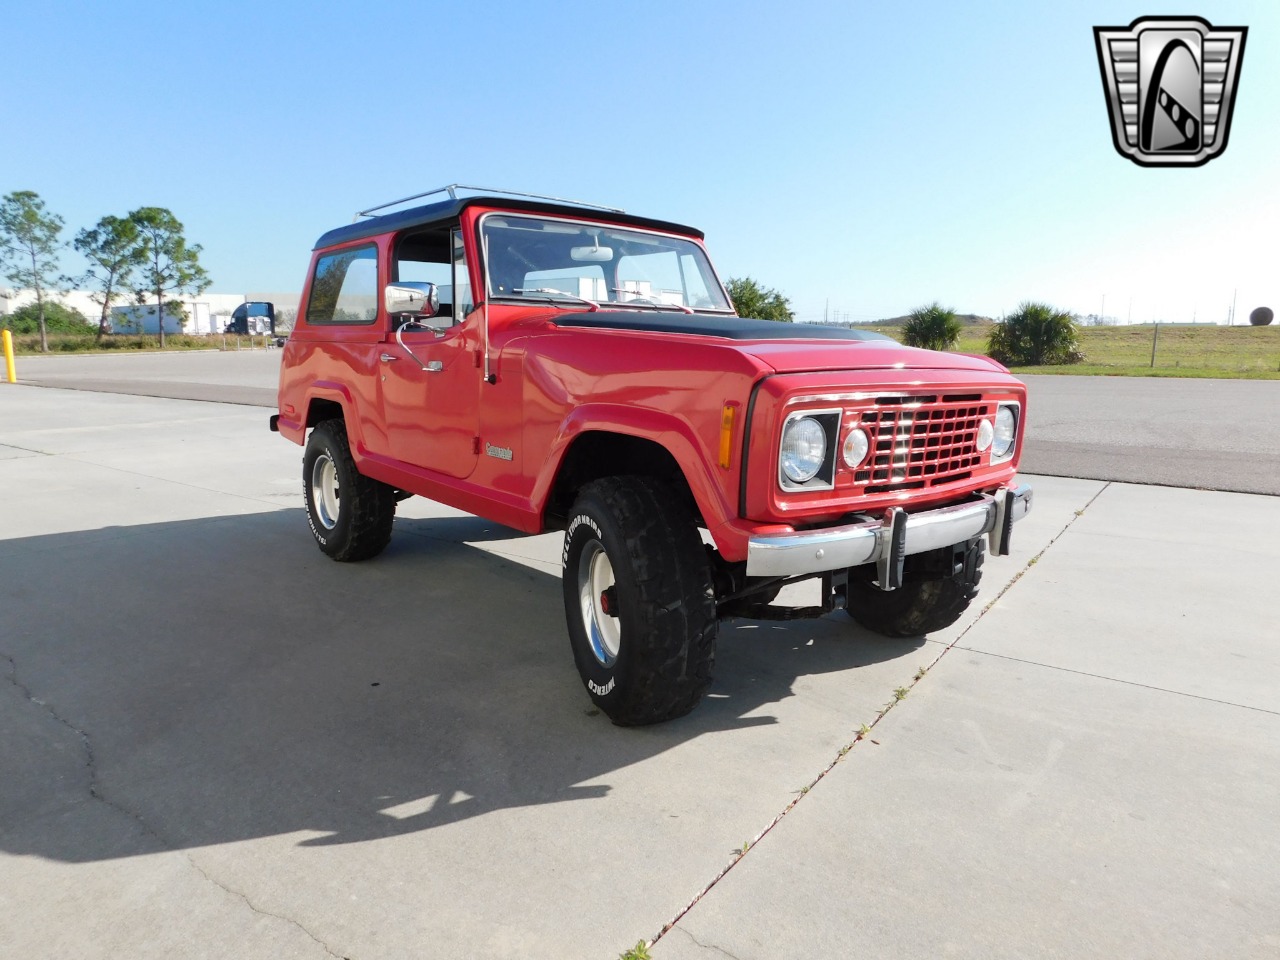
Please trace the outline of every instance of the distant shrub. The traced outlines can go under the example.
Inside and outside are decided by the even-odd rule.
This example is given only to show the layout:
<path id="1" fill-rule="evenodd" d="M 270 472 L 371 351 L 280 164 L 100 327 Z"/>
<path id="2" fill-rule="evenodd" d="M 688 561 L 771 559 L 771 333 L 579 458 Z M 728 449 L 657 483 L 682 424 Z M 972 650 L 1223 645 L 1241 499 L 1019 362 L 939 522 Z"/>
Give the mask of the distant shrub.
<path id="1" fill-rule="evenodd" d="M 78 311 L 59 303 L 50 301 L 44 304 L 46 330 L 50 333 L 91 333 L 95 328 L 85 316 Z M 8 316 L 0 318 L 0 326 L 6 326 L 16 335 L 39 333 L 39 306 L 35 303 L 29 303 L 15 310 Z"/>
<path id="2" fill-rule="evenodd" d="M 953 310 L 942 307 L 936 302 L 913 310 L 903 325 L 903 341 L 906 345 L 936 350 L 945 350 L 954 349 L 958 342 L 962 327 Z"/>
<path id="3" fill-rule="evenodd" d="M 1065 365 L 1083 362 L 1084 355 L 1080 347 L 1078 326 L 1073 315 L 1045 304 L 1027 301 L 1020 304 L 1018 310 L 995 325 L 990 333 L 987 354 L 1004 365 L 1013 366 Z"/>

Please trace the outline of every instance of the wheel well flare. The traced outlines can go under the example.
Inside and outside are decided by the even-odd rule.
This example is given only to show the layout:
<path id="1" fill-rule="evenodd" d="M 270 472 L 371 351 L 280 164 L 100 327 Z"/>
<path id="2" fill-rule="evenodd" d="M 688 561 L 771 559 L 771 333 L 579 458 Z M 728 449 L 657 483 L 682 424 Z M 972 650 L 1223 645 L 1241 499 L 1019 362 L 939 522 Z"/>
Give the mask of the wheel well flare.
<path id="1" fill-rule="evenodd" d="M 578 490 L 590 482 L 609 476 L 642 476 L 654 478 L 665 484 L 684 500 L 686 508 L 696 517 L 698 510 L 687 481 L 677 461 L 667 449 L 654 441 L 629 435 L 595 431 L 588 431 L 576 438 L 562 460 L 547 504 L 548 520 L 563 521 L 571 508 Z"/>

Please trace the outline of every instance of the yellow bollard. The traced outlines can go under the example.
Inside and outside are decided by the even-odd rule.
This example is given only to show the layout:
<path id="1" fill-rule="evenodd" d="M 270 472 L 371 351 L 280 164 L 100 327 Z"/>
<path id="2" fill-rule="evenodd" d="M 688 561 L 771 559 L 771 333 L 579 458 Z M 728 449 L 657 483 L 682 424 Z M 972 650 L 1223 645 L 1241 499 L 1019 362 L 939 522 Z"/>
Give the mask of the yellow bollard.
<path id="1" fill-rule="evenodd" d="M 7 380 L 10 384 L 16 383 L 16 377 L 12 339 L 11 333 L 7 328 L 0 333 L 2 337 Z"/>

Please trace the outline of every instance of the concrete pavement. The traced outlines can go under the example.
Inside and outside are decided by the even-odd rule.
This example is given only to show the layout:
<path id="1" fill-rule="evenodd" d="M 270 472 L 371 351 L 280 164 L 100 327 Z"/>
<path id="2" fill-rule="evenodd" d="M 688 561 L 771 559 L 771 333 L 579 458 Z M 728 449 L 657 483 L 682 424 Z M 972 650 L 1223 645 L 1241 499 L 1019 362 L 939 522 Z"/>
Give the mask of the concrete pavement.
<path id="1" fill-rule="evenodd" d="M 746 958 L 867 956 L 1023 958 L 1142 957 L 1160 958 L 1271 957 L 1280 955 L 1280 657 L 1271 586 L 1280 574 L 1280 502 L 1269 498 L 1110 484 L 983 617 L 972 624 L 920 682 L 781 823 L 663 937 L 652 953 L 659 960 L 725 955 Z"/>
<path id="2" fill-rule="evenodd" d="M 653 947 L 655 957 L 734 956 L 1272 956 L 1280 946 L 1277 773 L 1280 674 L 1264 585 L 1280 574 L 1280 500 L 1038 477 L 1036 509 L 1017 529 L 1014 557 L 989 561 L 980 601 L 952 630 L 913 642 L 876 639 L 840 616 L 792 624 L 732 623 L 723 629 L 712 696 L 689 718 L 652 729 L 620 731 L 594 712 L 571 664 L 558 586 L 559 536 L 528 538 L 417 499 L 403 503 L 391 548 L 370 564 L 334 565 L 310 543 L 300 495 L 300 449 L 267 432 L 261 409 L 7 386 L 0 393 L 0 482 L 12 495 L 0 529 L 0 795 L 0 954 L 27 957 L 610 957 L 681 918 Z"/>

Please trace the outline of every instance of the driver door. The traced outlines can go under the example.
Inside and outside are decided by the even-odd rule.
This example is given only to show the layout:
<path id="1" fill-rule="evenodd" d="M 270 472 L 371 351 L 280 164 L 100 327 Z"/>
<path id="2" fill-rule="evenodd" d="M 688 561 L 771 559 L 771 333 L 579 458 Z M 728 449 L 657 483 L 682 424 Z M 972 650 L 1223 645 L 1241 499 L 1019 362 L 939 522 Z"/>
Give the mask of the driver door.
<path id="1" fill-rule="evenodd" d="M 469 322 L 462 321 L 472 305 L 460 238 L 455 230 L 441 238 L 408 238 L 400 245 L 390 279 L 435 282 L 441 298 L 438 316 L 406 324 L 396 336 L 397 317 L 393 319 L 380 356 L 381 405 L 386 423 L 389 455 L 410 465 L 460 478 L 470 476 L 477 463 L 478 410 L 482 373 L 475 363 L 479 341 L 479 313 Z"/>

